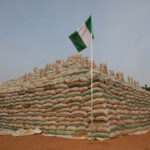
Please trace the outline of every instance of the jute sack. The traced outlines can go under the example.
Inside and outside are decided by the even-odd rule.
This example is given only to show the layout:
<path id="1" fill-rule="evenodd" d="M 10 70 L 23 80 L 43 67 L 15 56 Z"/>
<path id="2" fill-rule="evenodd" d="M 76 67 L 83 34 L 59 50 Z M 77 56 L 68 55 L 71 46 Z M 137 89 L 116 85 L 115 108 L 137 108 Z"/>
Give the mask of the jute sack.
<path id="1" fill-rule="evenodd" d="M 81 117 L 77 117 L 73 118 L 70 118 L 71 123 L 73 123 L 73 121 L 84 121 L 85 118 Z"/>
<path id="2" fill-rule="evenodd" d="M 58 84 L 54 86 L 54 88 L 59 89 L 67 89 L 69 87 L 65 84 Z"/>
<path id="3" fill-rule="evenodd" d="M 58 117 L 57 121 L 58 119 L 58 122 L 60 122 L 65 120 L 65 117 Z"/>
<path id="4" fill-rule="evenodd" d="M 86 117 L 87 116 L 87 112 L 83 111 L 75 111 L 71 113 L 71 117 Z"/>
<path id="5" fill-rule="evenodd" d="M 93 132 L 92 138 L 102 141 L 100 140 L 105 139 L 109 139 L 113 137 L 109 134 L 111 133 L 104 133 L 106 132 L 102 133 L 104 132 Z"/>
<path id="6" fill-rule="evenodd" d="M 79 109 L 83 111 L 90 112 L 91 111 L 91 107 L 89 106 L 84 106 Z"/>
<path id="7" fill-rule="evenodd" d="M 108 120 L 108 116 L 97 116 L 96 118 L 95 116 L 95 121 L 103 121 L 107 122 Z"/>
<path id="8" fill-rule="evenodd" d="M 58 122 L 57 125 L 58 126 L 62 125 L 66 126 L 70 126 L 71 124 L 71 122 L 69 121 L 60 121 L 62 122 Z"/>
<path id="9" fill-rule="evenodd" d="M 87 95 L 83 97 L 83 102 L 86 102 L 90 100 L 91 96 L 89 95 Z"/>
<path id="10" fill-rule="evenodd" d="M 65 129 L 68 131 L 76 131 L 76 128 L 78 127 L 74 126 L 69 126 Z"/>
<path id="11" fill-rule="evenodd" d="M 57 118 L 57 114 L 56 112 L 56 116 L 52 116 L 48 119 L 51 121 L 57 121 L 58 117 Z"/>
<path id="12" fill-rule="evenodd" d="M 56 92 L 56 94 L 58 94 L 64 91 L 64 89 L 63 88 L 60 88 L 55 90 Z"/>
<path id="13" fill-rule="evenodd" d="M 44 118 L 44 121 L 50 121 L 50 117 L 45 116 L 41 116 Z"/>
<path id="14" fill-rule="evenodd" d="M 63 125 L 61 125 L 57 127 L 58 132 L 59 131 L 63 131 L 65 128 L 65 126 Z"/>
<path id="15" fill-rule="evenodd" d="M 103 103 L 102 104 L 98 104 L 93 106 L 93 109 L 103 109 L 107 108 L 107 104 Z"/>
<path id="16" fill-rule="evenodd" d="M 56 95 L 56 91 L 55 90 L 51 90 L 47 93 L 50 95 Z"/>
<path id="17" fill-rule="evenodd" d="M 43 125 L 42 128 L 44 130 L 48 130 L 49 128 L 49 126 L 47 125 Z"/>
<path id="18" fill-rule="evenodd" d="M 82 93 L 88 90 L 88 87 L 86 86 L 82 87 L 79 88 L 79 89 L 81 93 Z"/>
<path id="19" fill-rule="evenodd" d="M 56 126 L 54 125 L 50 125 L 49 128 L 49 130 L 54 131 L 56 130 Z"/>
<path id="20" fill-rule="evenodd" d="M 81 126 L 77 127 L 76 131 L 86 131 L 88 129 L 84 126 Z"/>
<path id="21" fill-rule="evenodd" d="M 66 89 L 61 92 L 61 93 L 65 95 L 69 93 L 70 93 L 70 89 Z"/>
<path id="22" fill-rule="evenodd" d="M 79 126 L 83 126 L 88 127 L 88 123 L 84 121 L 80 120 L 80 121 L 73 120 L 71 123 L 71 125 L 76 126 L 76 127 Z"/>
<path id="23" fill-rule="evenodd" d="M 111 137 L 118 137 L 122 134 L 121 133 L 120 131 L 115 131 L 110 133 Z"/>
<path id="24" fill-rule="evenodd" d="M 81 82 L 88 82 L 90 80 L 86 77 L 80 77 L 79 80 Z"/>
<path id="25" fill-rule="evenodd" d="M 102 127 L 100 126 L 96 128 L 96 131 L 98 131 L 102 133 L 109 133 L 109 127 Z"/>
<path id="26" fill-rule="evenodd" d="M 66 84 L 67 84 L 71 83 L 71 79 L 67 78 L 69 79 L 65 79 L 64 82 Z"/>
<path id="27" fill-rule="evenodd" d="M 58 113 L 57 112 L 56 117 L 65 117 L 70 116 L 70 113 L 68 112 L 60 112 L 62 113 Z"/>
<path id="28" fill-rule="evenodd" d="M 70 108 L 70 112 L 76 111 L 79 110 L 79 106 L 74 106 Z"/>
<path id="29" fill-rule="evenodd" d="M 60 103 L 65 103 L 66 99 L 65 98 L 61 98 L 61 96 L 56 99 L 53 99 L 52 102 L 53 106 Z"/>
<path id="30" fill-rule="evenodd" d="M 46 108 L 44 109 L 48 108 L 52 108 L 53 105 L 50 103 L 42 105 L 41 104 L 41 108 Z"/>
<path id="31" fill-rule="evenodd" d="M 80 89 L 76 87 L 72 88 L 70 88 L 70 92 L 80 92 Z"/>
<path id="32" fill-rule="evenodd" d="M 82 96 L 76 96 L 74 97 L 73 97 L 71 101 L 74 102 L 81 102 L 82 100 Z"/>
<path id="33" fill-rule="evenodd" d="M 93 110 L 93 115 L 94 117 L 99 116 L 107 116 L 108 114 L 108 110 L 106 109 L 99 109 L 97 110 Z"/>
<path id="34" fill-rule="evenodd" d="M 64 112 L 71 112 L 69 108 L 62 108 L 60 109 L 54 110 L 59 113 Z"/>
<path id="35" fill-rule="evenodd" d="M 93 82 L 93 88 L 99 88 L 100 86 L 99 87 L 100 82 Z"/>
<path id="36" fill-rule="evenodd" d="M 70 83 L 75 83 L 80 82 L 80 79 L 78 78 L 76 79 L 70 80 L 69 84 Z"/>
<path id="37" fill-rule="evenodd" d="M 93 102 L 93 106 L 96 105 L 100 104 L 107 103 L 107 102 L 108 101 L 103 98 L 97 98 L 93 99 L 93 100 L 92 104 Z M 89 101 L 85 103 L 85 106 L 91 106 L 91 101 Z"/>
<path id="38" fill-rule="evenodd" d="M 55 120 L 51 120 L 53 121 L 45 121 L 44 124 L 47 125 L 55 125 L 56 127 L 57 123 Z"/>
<path id="39" fill-rule="evenodd" d="M 55 105 L 51 108 L 54 110 L 65 108 L 67 107 L 67 105 L 62 103 L 60 103 Z"/>

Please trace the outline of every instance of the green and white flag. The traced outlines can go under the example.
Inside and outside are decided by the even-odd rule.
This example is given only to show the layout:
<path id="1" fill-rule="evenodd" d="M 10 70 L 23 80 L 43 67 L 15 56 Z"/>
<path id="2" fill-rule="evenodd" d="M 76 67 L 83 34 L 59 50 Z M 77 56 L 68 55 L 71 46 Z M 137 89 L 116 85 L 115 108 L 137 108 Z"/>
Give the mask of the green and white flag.
<path id="1" fill-rule="evenodd" d="M 91 42 L 92 38 L 94 38 L 94 35 L 92 25 L 92 16 L 91 16 L 85 21 L 84 25 L 83 23 L 79 29 L 78 29 L 73 33 L 69 36 L 70 39 L 78 51 L 79 52 L 86 48 Z"/>

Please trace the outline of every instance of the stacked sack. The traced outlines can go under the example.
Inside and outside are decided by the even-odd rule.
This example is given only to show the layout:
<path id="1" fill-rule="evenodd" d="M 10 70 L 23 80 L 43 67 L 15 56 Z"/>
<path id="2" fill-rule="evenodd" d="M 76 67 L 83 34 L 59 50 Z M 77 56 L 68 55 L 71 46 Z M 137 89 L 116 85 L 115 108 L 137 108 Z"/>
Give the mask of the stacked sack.
<path id="1" fill-rule="evenodd" d="M 93 86 L 92 117 L 91 114 L 91 85 L 90 64 L 87 58 L 80 55 L 68 57 L 68 61 L 58 60 L 51 65 L 46 65 L 46 67 L 39 70 L 35 67 L 33 73 L 27 73 L 23 76 L 17 79 L 8 81 L 2 84 L 0 88 L 0 128 L 15 130 L 22 128 L 27 129 L 33 129 L 37 127 L 41 129 L 44 133 L 58 135 L 71 135 L 74 137 L 89 137 L 92 135 L 93 138 L 111 138 L 134 133 L 137 131 L 144 131 L 150 129 L 150 94 L 140 88 L 130 85 L 124 81 L 122 73 L 118 74 L 115 78 L 113 72 L 111 72 L 111 76 L 108 75 L 106 64 L 100 65 L 105 69 L 98 68 L 94 63 Z M 92 124 L 91 121 L 91 116 L 92 118 Z"/>

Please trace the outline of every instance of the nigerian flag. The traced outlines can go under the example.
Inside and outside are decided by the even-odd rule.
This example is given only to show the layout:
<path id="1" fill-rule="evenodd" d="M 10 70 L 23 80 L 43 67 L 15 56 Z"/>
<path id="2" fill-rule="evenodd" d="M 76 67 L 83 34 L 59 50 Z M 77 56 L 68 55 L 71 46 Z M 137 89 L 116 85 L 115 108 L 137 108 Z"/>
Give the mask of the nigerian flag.
<path id="1" fill-rule="evenodd" d="M 84 22 L 86 23 L 83 23 L 79 29 L 78 29 L 73 33 L 69 36 L 70 39 L 78 51 L 79 52 L 86 48 L 91 42 L 91 39 L 95 37 L 94 36 L 92 25 L 92 16 L 91 16 Z"/>

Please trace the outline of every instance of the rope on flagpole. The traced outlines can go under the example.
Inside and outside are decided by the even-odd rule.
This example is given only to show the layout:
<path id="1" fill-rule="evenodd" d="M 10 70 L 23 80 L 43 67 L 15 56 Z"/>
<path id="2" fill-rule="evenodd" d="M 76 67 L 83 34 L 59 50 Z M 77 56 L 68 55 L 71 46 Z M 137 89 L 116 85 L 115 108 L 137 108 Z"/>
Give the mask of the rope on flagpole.
<path id="1" fill-rule="evenodd" d="M 92 132 L 93 128 L 93 51 L 92 38 L 92 32 L 91 34 L 91 142 L 92 140 L 92 133 L 93 131 Z"/>

